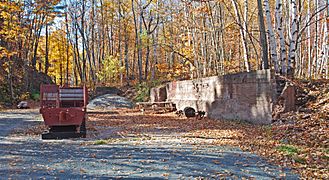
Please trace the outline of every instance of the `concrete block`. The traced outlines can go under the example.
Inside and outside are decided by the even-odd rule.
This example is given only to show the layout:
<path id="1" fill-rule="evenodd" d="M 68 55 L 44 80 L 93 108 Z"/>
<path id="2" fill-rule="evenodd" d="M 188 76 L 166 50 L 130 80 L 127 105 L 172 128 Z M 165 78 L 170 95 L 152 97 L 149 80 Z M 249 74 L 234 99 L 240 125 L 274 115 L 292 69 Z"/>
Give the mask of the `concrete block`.
<path id="1" fill-rule="evenodd" d="M 276 90 L 274 75 L 270 70 L 259 70 L 261 71 L 245 72 L 220 76 L 216 76 L 198 79 L 172 82 L 166 84 L 166 92 L 167 96 L 165 100 L 175 102 L 177 110 L 184 110 L 185 107 L 191 107 L 198 111 L 203 111 L 207 112 L 207 116 L 214 119 L 241 120 L 247 121 L 256 124 L 269 124 L 272 120 L 272 114 L 273 94 L 275 94 Z"/>

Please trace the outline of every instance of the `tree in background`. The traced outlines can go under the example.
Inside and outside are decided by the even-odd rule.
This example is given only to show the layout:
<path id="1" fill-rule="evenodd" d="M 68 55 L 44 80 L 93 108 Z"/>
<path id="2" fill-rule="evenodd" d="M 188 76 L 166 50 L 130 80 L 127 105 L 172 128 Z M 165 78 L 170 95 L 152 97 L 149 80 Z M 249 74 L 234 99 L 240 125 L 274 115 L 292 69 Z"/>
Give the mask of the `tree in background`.
<path id="1" fill-rule="evenodd" d="M 92 87 L 98 84 L 131 84 L 154 80 L 166 81 L 171 80 L 191 79 L 259 69 L 263 64 L 265 68 L 273 69 L 277 74 L 286 75 L 295 78 L 329 78 L 328 69 L 328 2 L 324 0 L 293 1 L 243 0 L 205 1 L 157 0 L 78 0 L 38 1 L 28 0 L 26 1 L 1 1 L 0 23 L 1 23 L 0 40 L 1 83 L 6 85 L 2 87 L 14 99 L 17 94 L 14 89 L 31 90 L 35 73 L 44 73 L 50 75 L 57 84 L 71 83 L 75 85 L 86 84 Z"/>

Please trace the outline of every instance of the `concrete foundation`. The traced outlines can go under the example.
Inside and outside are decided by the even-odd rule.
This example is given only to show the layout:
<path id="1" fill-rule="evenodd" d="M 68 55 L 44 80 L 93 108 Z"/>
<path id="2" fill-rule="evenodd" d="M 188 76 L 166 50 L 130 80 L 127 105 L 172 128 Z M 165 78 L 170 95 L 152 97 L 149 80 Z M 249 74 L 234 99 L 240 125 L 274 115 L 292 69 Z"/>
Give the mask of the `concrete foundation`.
<path id="1" fill-rule="evenodd" d="M 242 120 L 257 124 L 269 124 L 272 120 L 272 107 L 276 92 L 276 86 L 274 76 L 269 70 L 258 70 L 260 71 L 246 72 L 221 76 L 217 76 L 193 80 L 171 82 L 166 85 L 166 89 L 167 101 L 170 101 L 176 104 L 177 110 L 182 110 L 186 107 L 191 107 L 198 111 L 205 111 L 208 117 L 215 119 L 238 120 Z"/>

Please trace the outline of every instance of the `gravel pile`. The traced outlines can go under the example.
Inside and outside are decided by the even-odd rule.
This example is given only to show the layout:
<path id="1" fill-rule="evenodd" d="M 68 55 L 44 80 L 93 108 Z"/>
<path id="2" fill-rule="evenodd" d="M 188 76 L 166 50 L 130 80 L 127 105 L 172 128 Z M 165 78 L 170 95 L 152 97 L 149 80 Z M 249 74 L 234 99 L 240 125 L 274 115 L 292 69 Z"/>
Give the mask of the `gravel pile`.
<path id="1" fill-rule="evenodd" d="M 133 108 L 133 103 L 129 100 L 127 98 L 123 97 L 113 94 L 107 94 L 100 96 L 90 101 L 87 107 L 88 111 L 101 110 L 108 110 L 116 108 Z"/>

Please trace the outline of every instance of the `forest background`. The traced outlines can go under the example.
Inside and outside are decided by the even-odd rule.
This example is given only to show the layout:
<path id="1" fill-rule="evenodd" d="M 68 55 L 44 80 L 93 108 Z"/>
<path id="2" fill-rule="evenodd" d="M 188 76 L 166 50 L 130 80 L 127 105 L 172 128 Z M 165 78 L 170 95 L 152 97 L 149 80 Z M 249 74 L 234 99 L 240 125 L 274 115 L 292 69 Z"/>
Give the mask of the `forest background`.
<path id="1" fill-rule="evenodd" d="M 42 0 L 5 0 L 0 2 L 0 101 L 6 104 L 29 98 L 37 98 L 40 83 L 54 82 L 60 85 L 68 84 L 73 85 L 87 84 L 91 88 L 104 85 L 148 87 L 167 81 L 190 79 L 261 69 L 271 69 L 276 73 L 290 78 L 309 79 L 329 79 L 329 64 L 328 59 L 329 49 L 328 34 L 329 16 L 328 1 L 323 0 L 198 0 Z"/>

